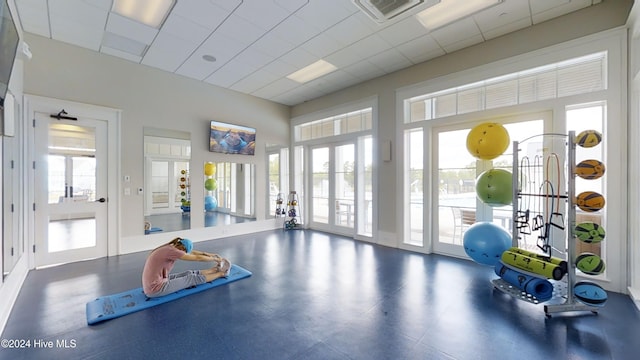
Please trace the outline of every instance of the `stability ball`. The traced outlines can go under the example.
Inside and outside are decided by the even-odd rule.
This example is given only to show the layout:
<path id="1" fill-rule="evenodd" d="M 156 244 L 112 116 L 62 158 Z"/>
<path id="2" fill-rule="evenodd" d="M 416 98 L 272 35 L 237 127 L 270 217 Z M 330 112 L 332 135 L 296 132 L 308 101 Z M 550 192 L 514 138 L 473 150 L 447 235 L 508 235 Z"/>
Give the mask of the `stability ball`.
<path id="1" fill-rule="evenodd" d="M 512 173 L 503 169 L 490 169 L 480 174 L 476 180 L 476 193 L 478 198 L 484 203 L 492 207 L 508 205 L 512 203 L 513 193 L 512 185 L 513 183 Z"/>
<path id="2" fill-rule="evenodd" d="M 503 228 L 491 222 L 477 222 L 467 229 L 463 236 L 463 243 L 465 251 L 471 259 L 478 263 L 495 267 L 500 260 L 503 252 L 507 250 L 511 247 L 512 243 L 511 235 Z"/>
<path id="3" fill-rule="evenodd" d="M 510 142 L 510 138 L 508 132 L 501 124 L 497 123 L 487 122 L 478 125 L 471 129 L 467 137 L 466 144 L 468 150 L 471 155 L 482 160 L 491 160 L 503 154 L 508 147 Z"/>
<path id="4" fill-rule="evenodd" d="M 208 195 L 206 196 L 205 197 L 205 210 L 208 211 L 212 211 L 216 209 L 218 205 L 216 198 L 212 196 Z"/>
<path id="5" fill-rule="evenodd" d="M 206 162 L 204 168 L 204 172 L 205 176 L 213 176 L 216 170 L 216 166 L 214 163 L 208 162 Z"/>
<path id="6" fill-rule="evenodd" d="M 205 181 L 205 189 L 209 191 L 212 191 L 217 189 L 217 180 L 215 179 L 210 178 Z"/>

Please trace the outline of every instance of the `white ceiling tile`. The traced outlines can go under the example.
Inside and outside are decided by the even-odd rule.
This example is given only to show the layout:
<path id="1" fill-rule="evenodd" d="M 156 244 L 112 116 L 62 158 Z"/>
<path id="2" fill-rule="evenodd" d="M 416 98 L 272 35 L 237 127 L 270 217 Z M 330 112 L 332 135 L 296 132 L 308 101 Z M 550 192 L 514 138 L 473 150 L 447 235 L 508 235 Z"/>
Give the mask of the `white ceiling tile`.
<path id="1" fill-rule="evenodd" d="M 473 15 L 473 18 L 482 32 L 484 33 L 497 28 L 510 28 L 507 25 L 515 23 L 522 23 L 523 18 L 530 23 L 531 15 L 528 6 L 523 6 L 517 2 L 511 1 L 503 1 L 503 2 L 489 8 L 477 14 Z"/>
<path id="2" fill-rule="evenodd" d="M 445 52 L 429 34 L 421 37 L 400 45 L 397 48 L 401 53 L 415 64 L 446 54 Z"/>
<path id="3" fill-rule="evenodd" d="M 273 32 L 269 32 L 262 37 L 250 46 L 260 51 L 265 54 L 269 55 L 275 58 L 279 57 L 288 52 L 292 50 L 296 46 L 282 39 L 277 37 Z"/>
<path id="4" fill-rule="evenodd" d="M 279 79 L 280 76 L 270 73 L 266 71 L 259 71 L 251 74 L 240 80 L 233 85 L 232 88 L 234 90 L 245 93 L 252 93 L 273 82 Z"/>
<path id="5" fill-rule="evenodd" d="M 276 4 L 282 7 L 292 13 L 301 8 L 305 6 L 309 3 L 309 0 L 273 0 Z M 256 0 L 259 1 L 265 1 L 263 0 Z M 222 1 L 224 0 L 220 0 L 218 1 Z"/>
<path id="6" fill-rule="evenodd" d="M 527 27 L 532 25 L 531 19 L 528 17 L 518 21 L 501 26 L 488 30 L 482 32 L 484 40 L 487 40 L 495 38 Z"/>
<path id="7" fill-rule="evenodd" d="M 176 71 L 176 73 L 182 75 L 193 78 L 202 80 L 211 74 L 216 70 L 228 62 L 240 52 L 244 49 L 243 45 L 215 32 L 211 37 L 206 40 L 204 44 L 195 51 Z M 202 59 L 202 55 L 212 55 L 218 60 L 214 62 L 209 62 Z"/>
<path id="8" fill-rule="evenodd" d="M 302 68 L 311 64 L 320 59 L 315 56 L 300 48 L 296 48 L 281 57 L 280 60 L 291 65 L 292 65 L 298 69 Z"/>
<path id="9" fill-rule="evenodd" d="M 367 58 L 390 48 L 390 45 L 379 36 L 374 34 L 332 54 L 325 59 L 338 67 L 344 67 L 359 61 L 363 58 Z"/>
<path id="10" fill-rule="evenodd" d="M 278 95 L 284 93 L 300 86 L 300 84 L 285 77 L 277 80 L 258 90 L 253 93 L 257 96 L 264 97 L 270 97 Z"/>
<path id="11" fill-rule="evenodd" d="M 299 18 L 306 23 L 321 31 L 325 30 L 345 19 L 351 16 L 354 13 L 346 8 L 338 6 L 333 6 L 325 1 L 315 1 L 309 3 L 296 12 L 295 16 Z"/>
<path id="12" fill-rule="evenodd" d="M 231 12 L 243 3 L 243 0 L 208 0 L 211 4 L 219 7 Z M 198 2 L 205 2 L 203 1 L 195 1 Z M 189 1 L 187 2 L 191 2 L 193 1 Z"/>
<path id="13" fill-rule="evenodd" d="M 245 77 L 257 69 L 248 68 L 246 65 L 240 64 L 236 62 L 230 62 L 216 71 L 204 80 L 206 82 L 229 88 L 236 82 L 240 79 Z"/>
<path id="14" fill-rule="evenodd" d="M 263 29 L 236 15 L 232 14 L 220 25 L 215 32 L 225 36 L 234 41 L 242 44 L 246 47 L 254 42 L 259 38 L 265 34 L 266 30 Z"/>
<path id="15" fill-rule="evenodd" d="M 344 45 L 349 45 L 368 36 L 373 32 L 377 31 L 378 29 L 372 26 L 372 22 L 359 13 L 356 13 L 326 30 L 325 33 L 338 41 Z"/>
<path id="16" fill-rule="evenodd" d="M 156 39 L 147 51 L 141 64 L 159 68 L 163 70 L 172 72 L 176 71 L 186 58 L 192 54 L 197 48 L 199 44 L 184 41 L 184 40 L 170 33 L 161 31 Z"/>
<path id="17" fill-rule="evenodd" d="M 288 17 L 291 13 L 290 11 L 282 7 L 271 1 L 257 0 L 251 0 L 245 2 L 234 11 L 234 14 L 246 20 L 251 23 L 260 27 L 265 30 L 269 30 Z"/>
<path id="18" fill-rule="evenodd" d="M 132 20 L 117 14 L 111 13 L 108 18 L 106 27 L 106 31 L 146 44 L 151 44 L 159 30 L 154 28 Z"/>
<path id="19" fill-rule="evenodd" d="M 540 23 L 563 15 L 580 9 L 591 5 L 591 0 L 571 0 L 570 2 L 566 2 L 566 0 L 561 1 L 563 2 L 558 1 L 554 4 L 555 6 L 543 11 L 537 11 L 533 9 L 532 10 L 533 15 L 532 16 L 534 24 Z M 542 0 L 543 3 L 550 2 L 549 0 Z M 536 1 L 531 3 L 536 3 Z"/>
<path id="20" fill-rule="evenodd" d="M 412 65 L 411 61 L 397 50 L 395 49 L 390 49 L 369 57 L 368 56 L 368 61 L 386 72 L 386 73 L 390 73 L 402 68 L 407 67 Z"/>
<path id="21" fill-rule="evenodd" d="M 468 38 L 473 38 L 481 34 L 476 24 L 473 19 L 469 17 L 452 24 L 443 27 L 433 31 L 429 34 L 443 47 L 450 44 L 459 43 Z"/>
<path id="22" fill-rule="evenodd" d="M 530 0 L 528 5 L 531 11 L 534 15 L 554 8 L 568 3 L 572 0 Z"/>
<path id="23" fill-rule="evenodd" d="M 243 51 L 234 57 L 232 61 L 237 62 L 252 68 L 261 68 L 269 63 L 275 59 L 271 56 L 267 55 L 255 49 L 249 48 Z"/>
<path id="24" fill-rule="evenodd" d="M 43 36 L 48 38 L 51 36 L 50 32 L 48 10 L 46 2 L 39 0 L 25 0 L 16 2 L 19 18 L 24 31 Z"/>
<path id="25" fill-rule="evenodd" d="M 484 41 L 483 37 L 480 35 L 476 35 L 471 37 L 467 37 L 458 42 L 453 43 L 445 45 L 443 45 L 444 50 L 448 53 L 449 53 L 480 43 Z"/>
<path id="26" fill-rule="evenodd" d="M 298 67 L 284 62 L 279 59 L 277 59 L 266 65 L 263 69 L 268 72 L 280 76 L 286 76 L 300 69 Z"/>
<path id="27" fill-rule="evenodd" d="M 390 43 L 395 44 L 401 44 L 427 34 L 428 30 L 423 26 L 420 23 L 414 16 L 412 16 L 405 19 L 379 31 L 377 34 Z"/>
<path id="28" fill-rule="evenodd" d="M 81 0 L 68 0 L 64 1 L 49 1 L 48 4 L 49 10 L 51 14 L 52 24 L 57 23 L 74 23 L 90 28 L 104 28 L 107 19 L 108 9 L 93 5 Z"/>
<path id="29" fill-rule="evenodd" d="M 211 29 L 210 29 L 190 20 L 182 15 L 173 14 L 168 17 L 161 29 L 159 34 L 167 33 L 186 42 L 201 44 L 211 33 Z"/>
<path id="30" fill-rule="evenodd" d="M 366 60 L 364 60 L 342 68 L 343 71 L 357 78 L 362 80 L 369 79 L 384 75 L 385 71 L 370 62 Z"/>
<path id="31" fill-rule="evenodd" d="M 323 33 L 318 34 L 318 35 L 301 45 L 301 48 L 318 57 L 322 58 L 337 51 L 343 47 L 338 41 L 327 35 Z"/>
<path id="32" fill-rule="evenodd" d="M 57 40 L 96 51 L 100 50 L 100 47 L 104 32 L 101 30 L 94 28 L 88 29 L 80 24 L 59 22 L 58 20 L 54 20 L 52 26 L 52 37 Z"/>
<path id="33" fill-rule="evenodd" d="M 290 16 L 272 30 L 273 35 L 286 41 L 291 44 L 297 46 L 307 41 L 317 34 L 319 30 L 294 16 Z"/>
<path id="34" fill-rule="evenodd" d="M 187 19 L 211 30 L 216 29 L 231 13 L 236 4 L 230 9 L 215 4 L 210 1 L 178 1 L 172 11 L 167 20 L 175 15 L 179 15 Z M 215 3 L 225 2 L 223 0 Z"/>

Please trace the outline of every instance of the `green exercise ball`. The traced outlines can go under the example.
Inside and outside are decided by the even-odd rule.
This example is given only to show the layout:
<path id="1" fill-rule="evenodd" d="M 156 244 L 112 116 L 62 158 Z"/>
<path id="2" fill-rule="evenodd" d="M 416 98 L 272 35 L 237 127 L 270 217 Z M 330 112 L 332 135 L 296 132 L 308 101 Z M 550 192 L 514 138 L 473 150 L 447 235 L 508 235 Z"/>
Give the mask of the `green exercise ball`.
<path id="1" fill-rule="evenodd" d="M 217 183 L 216 179 L 210 178 L 205 180 L 205 189 L 209 191 L 213 191 L 217 189 Z"/>
<path id="2" fill-rule="evenodd" d="M 496 207 L 508 205 L 512 204 L 513 191 L 512 187 L 513 181 L 511 172 L 503 169 L 491 169 L 480 174 L 476 180 L 476 193 L 478 198 L 484 203 L 490 206 Z"/>

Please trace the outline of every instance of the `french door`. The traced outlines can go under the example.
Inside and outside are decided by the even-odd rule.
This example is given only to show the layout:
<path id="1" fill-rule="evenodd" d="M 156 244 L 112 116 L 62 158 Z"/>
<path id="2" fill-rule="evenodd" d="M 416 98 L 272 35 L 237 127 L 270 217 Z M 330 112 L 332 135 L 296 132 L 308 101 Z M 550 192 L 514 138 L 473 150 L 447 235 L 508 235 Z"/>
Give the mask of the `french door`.
<path id="1" fill-rule="evenodd" d="M 79 117 L 74 120 L 52 118 L 49 113 L 35 112 L 34 142 L 35 146 L 34 176 L 35 218 L 34 241 L 35 265 L 39 267 L 107 256 L 108 239 L 107 152 L 108 121 L 86 117 Z"/>
<path id="2" fill-rule="evenodd" d="M 310 147 L 309 155 L 311 191 L 309 208 L 311 228 L 313 228 L 355 237 L 361 240 L 368 241 L 372 240 L 374 211 L 373 198 L 373 179 L 372 136 L 362 136 L 346 142 L 328 144 Z"/>
<path id="3" fill-rule="evenodd" d="M 513 210 L 511 205 L 497 207 L 488 205 L 479 200 L 476 194 L 475 180 L 485 171 L 494 168 L 503 169 L 511 173 L 513 160 L 511 144 L 501 156 L 491 160 L 480 160 L 475 158 L 466 151 L 459 151 L 465 146 L 467 134 L 476 123 L 459 126 L 437 127 L 433 128 L 433 170 L 437 175 L 432 186 L 433 208 L 438 210 L 432 213 L 434 239 L 433 248 L 434 252 L 457 256 L 465 256 L 463 245 L 463 237 L 467 228 L 477 221 L 490 221 L 511 232 Z M 551 112 L 521 115 L 511 118 L 498 119 L 508 131 L 511 140 L 524 140 L 532 135 L 544 133 L 545 124 L 551 124 Z"/>

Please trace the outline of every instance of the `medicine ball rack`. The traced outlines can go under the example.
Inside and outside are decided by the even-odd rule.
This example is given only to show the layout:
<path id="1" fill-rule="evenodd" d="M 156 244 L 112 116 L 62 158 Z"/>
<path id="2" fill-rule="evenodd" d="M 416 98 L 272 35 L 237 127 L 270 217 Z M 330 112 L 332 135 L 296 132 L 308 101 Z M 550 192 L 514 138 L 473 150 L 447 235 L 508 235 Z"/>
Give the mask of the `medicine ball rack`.
<path id="1" fill-rule="evenodd" d="M 302 219 L 300 209 L 299 197 L 296 191 L 291 191 L 288 196 L 287 202 L 286 213 L 286 217 L 283 226 L 285 230 L 288 230 L 301 228 L 302 224 Z"/>
<path id="2" fill-rule="evenodd" d="M 576 222 L 575 183 L 576 149 L 575 132 L 571 131 L 567 134 L 542 134 L 533 136 L 520 142 L 513 141 L 513 157 L 512 174 L 513 178 L 512 225 L 512 246 L 518 247 L 520 238 L 533 235 L 536 230 L 540 232 L 536 246 L 547 256 L 551 256 L 554 251 L 562 258 L 567 261 L 567 274 L 559 281 L 550 280 L 554 286 L 553 297 L 544 304 L 545 315 L 550 318 L 553 313 L 577 311 L 590 311 L 595 314 L 600 307 L 583 304 L 576 299 L 573 290 L 576 283 L 575 247 L 576 237 L 574 233 Z M 521 144 L 539 136 L 543 136 L 543 144 L 550 139 L 564 140 L 568 167 L 560 166 L 560 159 L 556 156 L 558 173 L 556 174 L 557 180 L 562 178 L 562 170 L 567 168 L 566 180 L 560 185 L 566 185 L 565 195 L 561 189 L 553 190 L 553 186 L 549 187 L 551 175 L 548 166 L 544 167 L 542 163 L 534 164 L 534 170 L 542 174 L 540 188 L 544 185 L 545 190 L 536 194 L 522 184 L 532 179 L 524 179 L 520 165 L 523 159 L 519 155 Z M 541 301 L 510 284 L 501 278 L 491 280 L 494 288 L 515 298 L 534 304 L 540 304 Z M 519 210 L 519 204 L 526 201 L 527 205 L 534 201 L 545 201 L 545 207 L 533 212 Z M 544 219 L 550 219 L 535 229 L 526 229 L 533 216 Z M 566 223 L 559 210 L 561 206 L 554 201 L 566 203 Z M 563 226 L 557 223 L 551 224 L 551 213 L 559 215 Z M 551 238 L 562 238 L 557 241 L 550 242 Z M 547 152 L 547 146 L 543 146 L 543 151 Z M 561 230 L 562 236 L 556 236 Z M 552 155 L 546 155 L 547 160 Z M 552 204 L 549 210 L 548 203 Z M 559 180 L 555 184 L 561 184 Z M 533 276 L 541 276 L 528 273 Z"/>

